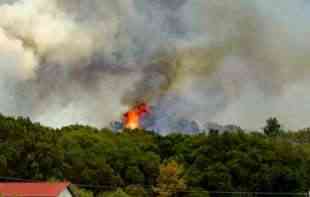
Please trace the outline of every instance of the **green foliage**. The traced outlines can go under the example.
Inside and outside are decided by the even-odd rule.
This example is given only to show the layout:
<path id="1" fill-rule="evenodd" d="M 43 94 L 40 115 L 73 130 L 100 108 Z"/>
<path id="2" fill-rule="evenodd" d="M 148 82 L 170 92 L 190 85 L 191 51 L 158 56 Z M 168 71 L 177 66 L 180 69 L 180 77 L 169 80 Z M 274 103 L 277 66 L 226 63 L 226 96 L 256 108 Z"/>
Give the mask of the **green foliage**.
<path id="1" fill-rule="evenodd" d="M 184 197 L 208 197 L 210 196 L 208 191 L 205 190 L 201 188 L 190 188 L 189 190 L 183 193 Z"/>
<path id="2" fill-rule="evenodd" d="M 147 197 L 149 196 L 146 190 L 140 185 L 130 185 L 125 188 L 125 192 L 129 195 L 135 197 Z"/>
<path id="3" fill-rule="evenodd" d="M 144 184 L 144 175 L 141 171 L 137 166 L 131 166 L 127 168 L 125 174 L 124 178 L 126 179 L 129 184 Z"/>
<path id="4" fill-rule="evenodd" d="M 171 197 L 175 195 L 176 193 L 184 191 L 186 189 L 186 185 L 185 180 L 183 177 L 184 170 L 183 166 L 172 160 L 166 164 L 162 164 L 160 167 L 160 173 L 158 178 L 157 179 L 157 184 L 155 188 L 154 189 L 157 194 L 158 197 Z"/>
<path id="5" fill-rule="evenodd" d="M 266 125 L 263 130 L 264 130 L 264 133 L 268 136 L 277 136 L 284 132 L 283 131 L 281 128 L 281 126 L 278 121 L 277 118 L 270 118 L 266 120 Z"/>
<path id="6" fill-rule="evenodd" d="M 74 185 L 72 185 L 71 184 L 70 189 L 75 196 L 82 197 L 92 197 L 94 196 L 92 192 L 90 191 L 84 190 L 86 189 L 81 189 Z"/>
<path id="7" fill-rule="evenodd" d="M 310 174 L 310 129 L 304 129 L 298 132 L 283 132 L 277 118 L 268 119 L 263 133 L 237 130 L 222 133 L 218 132 L 208 134 L 202 133 L 194 135 L 178 134 L 174 133 L 164 136 L 155 133 L 142 130 L 114 133 L 108 129 L 98 129 L 88 126 L 74 125 L 58 129 L 54 129 L 32 122 L 27 118 L 19 118 L 6 117 L 0 114 L 0 176 L 40 180 L 67 180 L 77 184 L 95 186 L 90 188 L 95 196 L 99 194 L 114 196 L 153 196 L 152 187 L 158 194 L 166 189 L 173 188 L 173 192 L 167 196 L 207 196 L 207 191 L 242 191 L 265 192 L 298 192 L 307 191 L 310 187 L 310 178 L 306 175 Z M 93 196 L 89 192 L 82 190 L 80 196 Z M 124 191 L 106 192 L 124 187 Z M 163 192 L 164 196 L 167 192 Z"/>
<path id="8" fill-rule="evenodd" d="M 99 195 L 99 197 L 130 197 L 129 195 L 125 193 L 122 189 L 117 189 L 116 191 L 112 192 L 106 192 Z"/>

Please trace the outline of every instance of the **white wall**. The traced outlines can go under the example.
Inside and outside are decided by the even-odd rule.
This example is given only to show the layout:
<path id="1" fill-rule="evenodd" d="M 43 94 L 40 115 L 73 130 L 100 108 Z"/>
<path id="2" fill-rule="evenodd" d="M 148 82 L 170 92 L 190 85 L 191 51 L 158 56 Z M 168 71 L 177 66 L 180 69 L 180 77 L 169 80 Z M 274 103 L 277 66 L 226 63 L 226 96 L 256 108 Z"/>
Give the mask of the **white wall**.
<path id="1" fill-rule="evenodd" d="M 67 189 L 66 189 L 57 196 L 59 197 L 72 197 L 72 196 L 71 192 Z"/>

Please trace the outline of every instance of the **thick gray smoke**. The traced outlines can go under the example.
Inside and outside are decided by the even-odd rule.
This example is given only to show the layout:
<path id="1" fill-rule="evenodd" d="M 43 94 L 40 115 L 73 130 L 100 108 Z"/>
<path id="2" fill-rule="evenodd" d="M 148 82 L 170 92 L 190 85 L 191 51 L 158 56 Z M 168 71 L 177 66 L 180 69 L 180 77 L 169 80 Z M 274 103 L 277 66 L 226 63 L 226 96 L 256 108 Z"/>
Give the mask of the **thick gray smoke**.
<path id="1" fill-rule="evenodd" d="M 29 116 L 34 120 L 55 127 L 76 123 L 89 124 L 100 127 L 107 126 L 113 120 L 120 119 L 121 114 L 137 102 L 146 101 L 157 107 L 159 112 L 154 121 L 159 129 L 171 117 L 190 120 L 198 120 L 201 125 L 208 121 L 239 125 L 246 128 L 260 128 L 267 117 L 276 116 L 289 128 L 299 128 L 309 126 L 310 122 L 307 117 L 310 112 L 310 95 L 307 91 L 310 57 L 309 22 L 310 4 L 303 0 L 284 0 L 280 2 L 276 0 L 168 0 L 94 0 L 90 1 L 74 0 L 0 0 L 0 111 L 5 114 Z"/>

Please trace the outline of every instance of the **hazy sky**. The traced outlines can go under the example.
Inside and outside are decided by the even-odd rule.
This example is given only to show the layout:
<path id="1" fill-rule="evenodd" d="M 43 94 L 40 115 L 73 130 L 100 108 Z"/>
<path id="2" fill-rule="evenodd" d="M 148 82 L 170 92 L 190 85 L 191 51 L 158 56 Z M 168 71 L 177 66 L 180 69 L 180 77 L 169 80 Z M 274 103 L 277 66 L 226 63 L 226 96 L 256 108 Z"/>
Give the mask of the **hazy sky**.
<path id="1" fill-rule="evenodd" d="M 236 124 L 246 128 L 261 128 L 268 117 L 275 116 L 288 128 L 301 128 L 310 126 L 310 121 L 307 117 L 310 113 L 310 94 L 308 90 L 309 79 L 310 25 L 310 8 L 307 0 L 221 0 L 95 0 L 91 1 L 73 0 L 0 0 L 0 112 L 7 115 L 24 115 L 48 125 L 57 127 L 75 123 L 89 124 L 101 127 L 109 125 L 111 121 L 120 119 L 122 113 L 135 103 L 143 100 L 160 107 L 163 114 L 158 113 L 158 125 L 164 116 L 174 116 L 198 121 L 201 125 L 209 121 L 225 124 Z"/>

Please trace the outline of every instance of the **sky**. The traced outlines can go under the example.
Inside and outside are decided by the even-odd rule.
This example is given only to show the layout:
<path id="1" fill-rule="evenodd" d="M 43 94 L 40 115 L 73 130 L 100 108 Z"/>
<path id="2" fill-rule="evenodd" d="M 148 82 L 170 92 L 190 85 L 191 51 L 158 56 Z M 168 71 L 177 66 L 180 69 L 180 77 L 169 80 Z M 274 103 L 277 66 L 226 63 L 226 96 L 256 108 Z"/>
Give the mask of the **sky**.
<path id="1" fill-rule="evenodd" d="M 293 129 L 308 127 L 310 122 L 307 116 L 310 112 L 310 93 L 308 93 L 310 52 L 309 27 L 310 11 L 309 2 L 304 0 L 251 0 L 168 0 L 95 0 L 91 1 L 73 0 L 0 0 L 0 112 L 6 115 L 27 116 L 48 126 L 57 127 L 78 123 L 101 127 L 109 126 L 112 121 L 120 119 L 122 114 L 138 102 L 145 101 L 159 108 L 156 120 L 157 125 L 162 125 L 167 116 L 197 121 L 202 126 L 208 122 L 217 122 L 223 124 L 235 124 L 248 129 L 258 129 L 262 127 L 266 119 L 272 116 L 276 116 L 286 128 Z"/>

